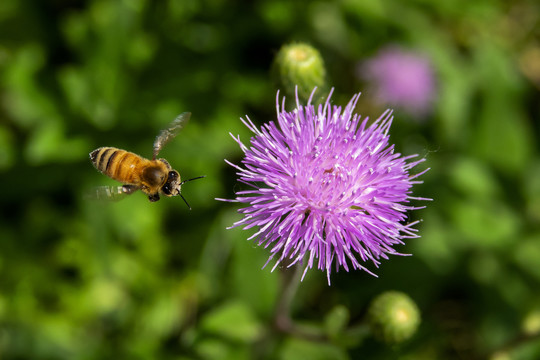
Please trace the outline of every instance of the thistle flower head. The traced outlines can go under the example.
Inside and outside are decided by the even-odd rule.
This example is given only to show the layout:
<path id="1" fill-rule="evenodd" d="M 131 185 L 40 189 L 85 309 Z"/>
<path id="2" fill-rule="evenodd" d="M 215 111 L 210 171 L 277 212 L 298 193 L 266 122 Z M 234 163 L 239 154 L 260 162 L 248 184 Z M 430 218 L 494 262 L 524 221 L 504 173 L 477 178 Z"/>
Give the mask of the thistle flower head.
<path id="1" fill-rule="evenodd" d="M 375 56 L 364 63 L 359 68 L 359 76 L 369 81 L 375 90 L 375 97 L 381 102 L 386 102 L 398 107 L 419 118 L 426 115 L 431 111 L 436 94 L 435 76 L 430 59 L 426 56 L 417 52 L 404 50 L 396 46 L 389 46 L 379 51 Z"/>
<path id="2" fill-rule="evenodd" d="M 417 222 L 405 223 L 408 210 L 418 209 L 408 204 L 414 179 L 421 174 L 410 175 L 409 170 L 424 160 L 408 161 L 415 156 L 402 157 L 389 142 L 388 132 L 392 121 L 391 111 L 387 111 L 373 123 L 353 113 L 359 94 L 354 96 L 344 109 L 330 104 L 330 97 L 316 109 L 309 100 L 306 106 L 301 105 L 297 99 L 297 108 L 291 112 L 285 111 L 285 99 L 280 107 L 278 91 L 277 110 L 277 122 L 272 121 L 259 128 L 247 117 L 241 120 L 254 134 L 248 147 L 239 138 L 235 138 L 245 155 L 241 167 L 226 161 L 238 170 L 239 181 L 248 185 L 251 189 L 238 192 L 234 201 L 247 205 L 238 211 L 245 216 L 232 226 L 258 227 L 258 231 L 249 239 L 258 239 L 258 244 L 270 250 L 270 260 L 276 259 L 275 267 L 282 263 L 288 266 L 305 262 L 305 272 L 314 266 L 327 272 L 329 284 L 332 267 L 361 269 L 369 272 L 363 263 L 369 260 L 378 266 L 380 258 L 387 258 L 387 254 L 398 254 L 392 246 L 403 243 L 403 239 L 417 237 L 413 225 Z"/>

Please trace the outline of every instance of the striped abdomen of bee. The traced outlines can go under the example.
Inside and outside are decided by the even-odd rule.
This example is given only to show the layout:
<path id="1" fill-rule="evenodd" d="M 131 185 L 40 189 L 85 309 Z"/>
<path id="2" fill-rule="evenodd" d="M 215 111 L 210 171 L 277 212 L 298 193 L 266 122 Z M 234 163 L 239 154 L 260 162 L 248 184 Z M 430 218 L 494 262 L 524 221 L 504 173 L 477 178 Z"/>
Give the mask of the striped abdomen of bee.
<path id="1" fill-rule="evenodd" d="M 97 170 L 113 179 L 125 184 L 134 186 L 148 195 L 151 201 L 157 201 L 159 198 L 159 193 L 161 189 L 167 181 L 169 173 L 171 169 L 170 165 L 162 159 L 154 160 L 148 160 L 136 154 L 120 149 L 112 147 L 101 147 L 90 153 L 90 159 Z"/>

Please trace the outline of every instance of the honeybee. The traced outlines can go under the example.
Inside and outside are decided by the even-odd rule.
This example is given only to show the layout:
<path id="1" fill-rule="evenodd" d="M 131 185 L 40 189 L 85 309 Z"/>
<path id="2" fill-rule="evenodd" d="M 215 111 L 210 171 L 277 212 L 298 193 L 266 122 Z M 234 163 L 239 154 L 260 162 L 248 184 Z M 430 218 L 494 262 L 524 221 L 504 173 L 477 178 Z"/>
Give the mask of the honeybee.
<path id="1" fill-rule="evenodd" d="M 156 138 L 153 145 L 153 158 L 149 160 L 134 153 L 125 150 L 112 147 L 101 147 L 93 151 L 89 155 L 92 163 L 96 169 L 105 175 L 124 184 L 116 187 L 104 186 L 96 188 L 92 198 L 118 200 L 139 190 L 146 194 L 150 202 L 158 201 L 161 194 L 168 197 L 180 195 L 190 210 L 191 208 L 181 193 L 181 186 L 186 182 L 206 177 L 202 176 L 182 181 L 179 172 L 171 167 L 167 160 L 157 157 L 162 148 L 177 135 L 191 116 L 191 112 L 184 112 L 173 121 L 168 128 L 161 131 Z"/>

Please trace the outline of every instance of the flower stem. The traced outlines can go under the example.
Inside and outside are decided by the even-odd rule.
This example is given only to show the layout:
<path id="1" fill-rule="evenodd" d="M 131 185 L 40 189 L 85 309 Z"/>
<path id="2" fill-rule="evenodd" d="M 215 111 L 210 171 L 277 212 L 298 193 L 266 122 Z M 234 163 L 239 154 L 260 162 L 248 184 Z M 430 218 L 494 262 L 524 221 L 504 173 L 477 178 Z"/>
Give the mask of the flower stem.
<path id="1" fill-rule="evenodd" d="M 313 341 L 326 341 L 327 337 L 323 332 L 312 329 L 306 329 L 295 324 L 291 317 L 291 311 L 292 303 L 296 294 L 302 275 L 302 267 L 296 264 L 287 269 L 287 267 L 281 268 L 281 291 L 278 297 L 274 318 L 274 327 L 280 332 L 292 335 L 293 336 Z"/>
<path id="2" fill-rule="evenodd" d="M 494 350 L 489 358 L 496 358 L 500 354 L 507 354 L 518 348 L 523 345 L 536 341 L 540 338 L 540 333 L 535 333 L 533 334 L 520 334 L 514 338 L 505 343 L 501 347 Z"/>

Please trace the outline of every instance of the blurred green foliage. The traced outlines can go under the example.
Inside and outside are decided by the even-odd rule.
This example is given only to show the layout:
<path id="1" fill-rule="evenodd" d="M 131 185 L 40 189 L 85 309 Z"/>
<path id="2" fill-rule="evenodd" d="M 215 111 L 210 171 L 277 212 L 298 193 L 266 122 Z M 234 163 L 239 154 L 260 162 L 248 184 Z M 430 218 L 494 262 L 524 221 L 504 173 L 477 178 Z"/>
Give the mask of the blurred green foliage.
<path id="1" fill-rule="evenodd" d="M 540 153 L 538 149 L 540 109 L 540 6 L 536 0 L 500 1 L 310 1 L 136 0 L 50 1 L 1 0 L 0 9 L 0 182 L 2 190 L 0 229 L 0 359 L 350 359 L 354 358 L 451 359 L 532 359 L 540 357 L 539 327 L 527 325 L 540 309 Z M 273 58 L 282 44 L 305 40 L 321 51 L 330 85 L 336 87 L 335 103 L 343 103 L 367 86 L 354 77 L 356 65 L 389 43 L 426 52 L 432 58 L 438 78 L 439 96 L 432 117 L 420 123 L 397 111 L 391 135 L 400 153 L 426 155 L 429 170 L 414 195 L 434 198 L 427 208 L 410 215 L 422 219 L 420 237 L 397 250 L 415 255 L 383 261 L 374 278 L 363 272 L 335 274 L 330 288 L 323 273 L 311 271 L 300 285 L 292 306 L 292 316 L 302 325 L 328 335 L 324 341 L 277 332 L 272 326 L 274 308 L 280 292 L 280 271 L 260 270 L 269 254 L 246 240 L 248 232 L 224 229 L 240 218 L 233 204 L 218 202 L 214 198 L 232 198 L 237 186 L 234 171 L 223 159 L 238 163 L 242 154 L 228 132 L 247 140 L 250 135 L 238 118 L 248 115 L 259 124 L 275 117 L 275 91 L 269 74 Z M 107 204 L 84 201 L 81 195 L 91 187 L 115 183 L 93 169 L 87 153 L 100 146 L 116 146 L 150 157 L 154 136 L 183 110 L 194 113 L 188 126 L 160 153 L 186 178 L 207 175 L 205 179 L 184 185 L 183 192 L 194 209 L 190 212 L 179 198 L 151 203 L 139 192 L 118 203 Z M 361 324 L 370 300 L 383 291 L 395 289 L 407 293 L 419 306 L 422 322 L 416 335 L 408 343 L 392 348 L 367 336 Z M 371 105 L 369 92 L 362 96 L 356 111 L 375 118 L 384 110 Z"/>

